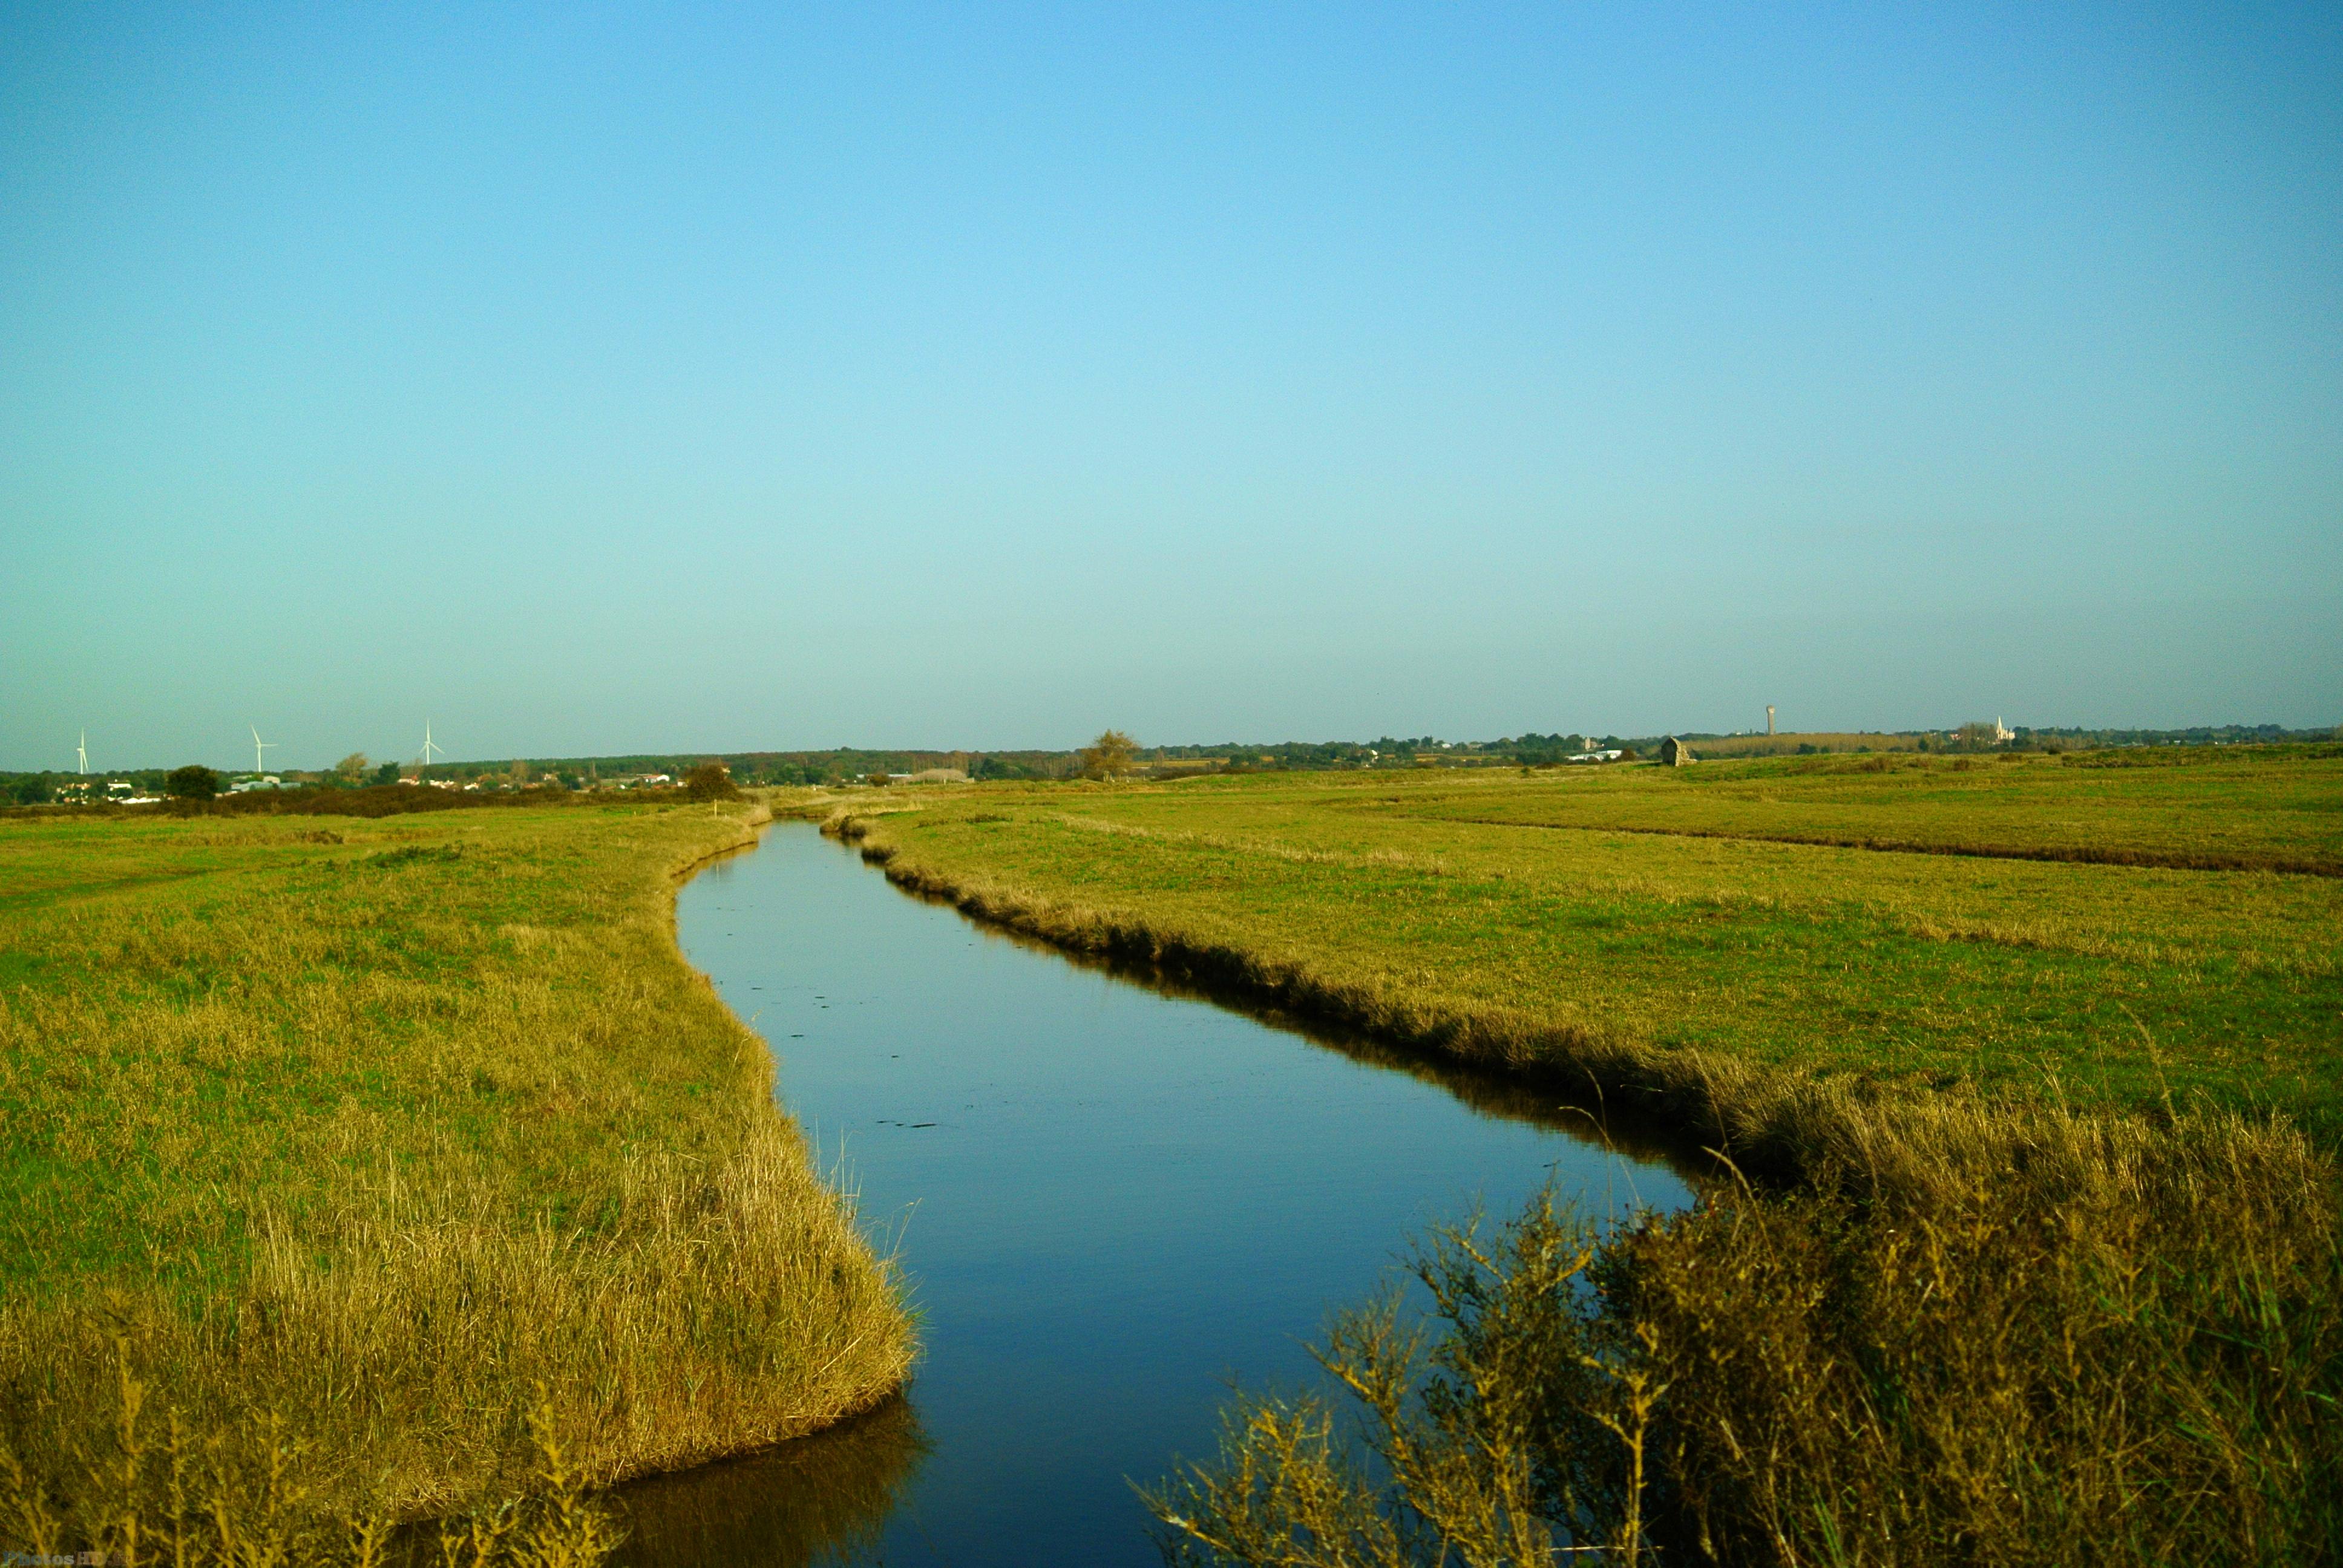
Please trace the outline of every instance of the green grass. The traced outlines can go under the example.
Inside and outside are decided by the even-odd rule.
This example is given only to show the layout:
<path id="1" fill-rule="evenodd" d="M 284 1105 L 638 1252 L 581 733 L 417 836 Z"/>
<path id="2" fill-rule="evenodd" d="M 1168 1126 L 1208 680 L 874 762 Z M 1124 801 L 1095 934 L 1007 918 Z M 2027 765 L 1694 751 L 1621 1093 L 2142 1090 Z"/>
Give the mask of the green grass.
<path id="1" fill-rule="evenodd" d="M 2272 869 L 2343 876 L 2343 791 L 2335 784 L 2343 758 L 2256 757 L 2249 750 L 2208 751 L 2199 766 L 2125 766 L 2124 753 L 2060 758 L 2012 753 L 1988 757 L 1821 759 L 1593 770 L 1561 776 L 1540 790 L 1510 791 L 1499 801 L 1473 796 L 1422 804 L 1425 816 L 1581 830 L 1612 829 L 1877 847 L 1895 850 L 2221 869 Z"/>
<path id="2" fill-rule="evenodd" d="M 807 1432 L 883 1398 L 904 1374 L 910 1334 L 890 1280 L 771 1102 L 769 1056 L 674 950 L 670 897 L 676 872 L 749 838 L 750 810 L 611 807 L 442 812 L 383 819 L 37 817 L 0 822 L 0 1438 L 68 1513 L 117 1435 L 110 1391 L 126 1363 L 152 1411 L 176 1410 L 229 1473 L 253 1458 L 248 1435 L 281 1417 L 310 1508 L 407 1516 L 464 1508 L 529 1480 L 528 1412 L 592 1482 L 671 1467 Z"/>
<path id="3" fill-rule="evenodd" d="M 2302 759 L 2102 771 L 2045 758 L 2008 763 L 1898 760 L 1880 774 L 1838 759 L 1523 774 L 1285 775 L 1113 788 L 988 789 L 869 798 L 874 830 L 898 876 L 969 896 L 1048 935 L 1222 957 L 1242 976 L 1321 993 L 1344 1010 L 1448 1043 L 1575 1063 L 1593 1050 L 1658 1063 L 1684 1052 L 1783 1074 L 2130 1107 L 2190 1102 L 2280 1109 L 2330 1138 L 2343 1126 L 2342 880 L 2321 875 L 2019 858 L 2037 854 L 2329 864 L 2343 858 L 2343 760 Z M 1789 841 L 1800 837 L 1917 844 L 1920 853 Z"/>

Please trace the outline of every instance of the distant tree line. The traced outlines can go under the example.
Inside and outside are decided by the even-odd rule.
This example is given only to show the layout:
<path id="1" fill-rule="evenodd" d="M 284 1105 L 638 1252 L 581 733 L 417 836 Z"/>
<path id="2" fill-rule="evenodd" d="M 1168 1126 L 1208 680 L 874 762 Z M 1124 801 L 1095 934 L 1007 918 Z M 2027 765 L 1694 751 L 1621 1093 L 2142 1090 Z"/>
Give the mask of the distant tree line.
<path id="1" fill-rule="evenodd" d="M 995 751 L 841 749 L 826 751 L 659 754 L 443 763 L 423 769 L 353 752 L 329 769 L 284 770 L 277 775 L 289 788 L 310 791 L 381 789 L 409 776 L 497 791 L 588 789 L 657 775 L 680 781 L 703 764 L 719 764 L 736 787 L 836 786 L 934 769 L 957 769 L 984 780 L 1064 780 L 1097 769 L 1091 748 L 1062 751 L 1034 749 Z M 1430 735 L 1358 741 L 1225 742 L 1140 747 L 1124 734 L 1110 771 L 1146 773 L 1157 764 L 1203 764 L 1230 771 L 1412 768 L 1425 757 L 1463 764 L 1552 765 L 1578 751 L 1614 749 L 1652 755 L 1663 737 L 1532 732 L 1485 741 L 1445 741 Z M 2275 724 L 2204 726 L 2173 729 L 2014 726 L 2015 741 L 2000 743 L 1990 722 L 1974 721 L 1946 731 L 1903 731 L 1886 737 L 1931 751 L 1984 751 L 2006 744 L 2020 749 L 2068 750 L 2317 743 L 2343 739 L 2343 726 L 2295 729 Z M 0 804 L 35 807 L 76 798 L 83 788 L 100 799 L 109 781 L 126 781 L 140 795 L 203 800 L 197 771 L 212 778 L 212 795 L 224 795 L 242 775 L 193 765 L 178 769 L 110 769 L 80 775 L 63 770 L 0 771 Z M 1715 732 L 1674 731 L 1685 742 L 1732 739 Z M 1815 750 L 1785 737 L 1784 752 Z"/>

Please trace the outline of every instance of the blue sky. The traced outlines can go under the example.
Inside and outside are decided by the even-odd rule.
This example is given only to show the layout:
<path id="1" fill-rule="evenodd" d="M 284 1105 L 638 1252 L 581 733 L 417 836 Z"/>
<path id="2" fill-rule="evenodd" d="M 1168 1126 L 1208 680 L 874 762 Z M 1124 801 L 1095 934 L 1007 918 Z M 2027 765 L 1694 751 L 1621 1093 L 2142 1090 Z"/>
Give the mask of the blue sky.
<path id="1" fill-rule="evenodd" d="M 0 36 L 0 767 L 65 766 L 84 725 L 99 764 L 234 763 L 256 722 L 288 767 L 415 752 L 426 715 L 457 757 L 864 745 L 1065 746 L 1114 723 L 1149 741 L 1745 728 L 1906 728 L 2000 713 L 2025 724 L 2343 720 L 2343 11 L 2326 7 L 910 6 L 473 8 L 7 6 Z"/>

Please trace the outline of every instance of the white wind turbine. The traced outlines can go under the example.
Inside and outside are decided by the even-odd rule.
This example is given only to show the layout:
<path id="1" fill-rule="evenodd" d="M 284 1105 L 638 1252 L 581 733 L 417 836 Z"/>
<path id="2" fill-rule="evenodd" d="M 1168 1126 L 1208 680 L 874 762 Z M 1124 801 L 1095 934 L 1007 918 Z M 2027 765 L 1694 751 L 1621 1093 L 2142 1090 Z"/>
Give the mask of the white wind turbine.
<path id="1" fill-rule="evenodd" d="M 256 749 L 256 773 L 265 773 L 265 762 L 263 759 L 265 749 L 276 746 L 280 743 L 264 742 L 257 734 L 256 726 L 252 726 L 252 735 Z"/>
<path id="2" fill-rule="evenodd" d="M 437 748 L 433 742 L 430 721 L 427 718 L 427 729 L 420 766 L 426 769 L 431 765 L 434 751 L 437 751 L 444 755 L 444 749 Z"/>
<path id="3" fill-rule="evenodd" d="M 81 731 L 77 749 L 77 766 L 78 773 L 85 776 L 87 772 L 86 744 L 86 733 L 85 729 Z"/>

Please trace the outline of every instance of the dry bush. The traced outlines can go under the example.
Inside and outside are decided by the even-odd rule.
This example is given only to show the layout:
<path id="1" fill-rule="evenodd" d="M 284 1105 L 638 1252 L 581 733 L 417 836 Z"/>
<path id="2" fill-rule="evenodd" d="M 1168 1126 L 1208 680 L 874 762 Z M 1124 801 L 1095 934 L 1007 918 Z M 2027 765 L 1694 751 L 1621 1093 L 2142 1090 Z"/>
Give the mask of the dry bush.
<path id="1" fill-rule="evenodd" d="M 1144 1497 L 1161 1525 L 1159 1539 L 1169 1563 L 1280 1563 L 1295 1568 L 1396 1568 L 1455 1561 L 1506 1568 L 1549 1565 L 1559 1540 L 1611 1543 L 1631 1556 L 1641 1543 L 1639 1459 L 1647 1448 L 1654 1389 L 1644 1360 L 1614 1343 L 1613 1322 L 1583 1306 L 1589 1270 L 1603 1255 L 1593 1231 L 1542 1197 L 1487 1250 L 1473 1226 L 1441 1232 L 1413 1269 L 1431 1294 L 1443 1335 L 1404 1317 L 1396 1294 L 1338 1318 L 1318 1358 L 1354 1407 L 1355 1422 L 1321 1398 L 1241 1399 L 1225 1417 L 1218 1462 L 1192 1466 Z"/>
<path id="2" fill-rule="evenodd" d="M 1126 733 L 1111 729 L 1101 733 L 1090 746 L 1080 749 L 1079 756 L 1082 778 L 1099 780 L 1112 780 L 1122 777 L 1131 769 L 1137 748 L 1135 741 Z"/>
<path id="3" fill-rule="evenodd" d="M 527 1492 L 426 1530 L 403 1531 L 381 1514 L 321 1516 L 300 1479 L 306 1445 L 273 1416 L 245 1430 L 197 1437 L 176 1410 L 158 1416 L 147 1407 L 149 1390 L 130 1374 L 126 1359 L 117 1371 L 111 1430 L 96 1451 L 83 1452 L 75 1504 L 62 1513 L 38 1482 L 0 1444 L 0 1524 L 17 1543 L 6 1561 L 104 1563 L 113 1568 L 597 1568 L 624 1537 L 604 1504 L 587 1494 L 587 1474 L 572 1461 L 542 1408 L 526 1420 L 535 1455 Z"/>
<path id="4" fill-rule="evenodd" d="M 2213 1119 L 2159 1129 L 2137 1121 L 2024 1112 L 1980 1126 L 1952 1161 L 1833 1165 L 1789 1194 L 1728 1185 L 1693 1210 L 1605 1238 L 1541 1201 L 1484 1249 L 1469 1230 L 1441 1235 L 1416 1265 L 1445 1332 L 1429 1340 L 1401 1332 L 1388 1303 L 1342 1320 L 1322 1357 L 1359 1409 L 1354 1442 L 1321 1402 L 1245 1402 L 1232 1417 L 1221 1455 L 1151 1496 L 1174 1558 L 1190 1562 L 1302 1564 L 1546 1563 L 1561 1543 L 1608 1561 L 1782 1564 L 2264 1563 L 2332 1561 L 2343 1542 L 2343 1262 L 2333 1170 L 2288 1132 Z M 1877 1115 L 1855 1147 L 1890 1132 Z"/>
<path id="5" fill-rule="evenodd" d="M 719 761 L 709 761 L 695 767 L 683 778 L 682 788 L 686 798 L 694 801 L 715 800 L 736 800 L 742 798 L 726 766 Z"/>

